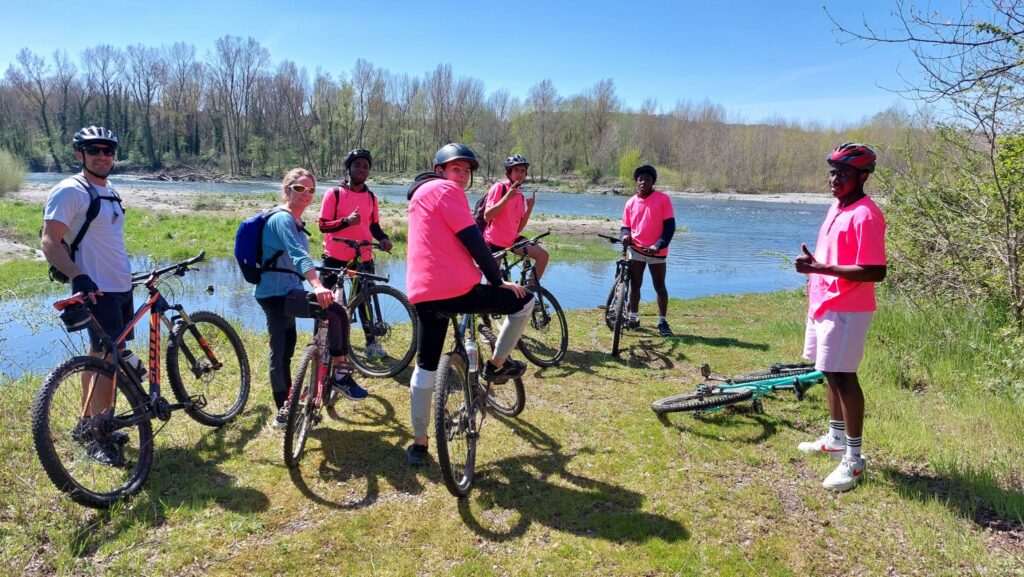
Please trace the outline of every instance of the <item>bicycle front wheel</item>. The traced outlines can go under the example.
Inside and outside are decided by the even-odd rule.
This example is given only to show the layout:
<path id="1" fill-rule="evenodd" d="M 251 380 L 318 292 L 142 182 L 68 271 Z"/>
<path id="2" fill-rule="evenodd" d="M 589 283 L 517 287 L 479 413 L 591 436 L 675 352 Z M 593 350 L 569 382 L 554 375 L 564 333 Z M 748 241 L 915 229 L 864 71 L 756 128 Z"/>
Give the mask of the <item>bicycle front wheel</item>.
<path id="1" fill-rule="evenodd" d="M 250 390 L 250 371 L 246 352 L 238 335 L 230 323 L 215 313 L 204 311 L 198 311 L 190 315 L 191 324 L 187 325 L 183 322 L 176 323 L 170 337 L 166 355 L 167 374 L 173 393 L 179 402 L 186 403 L 201 395 L 206 404 L 190 404 L 184 409 L 195 421 L 208 426 L 219 427 L 233 420 L 245 408 Z"/>
<path id="2" fill-rule="evenodd" d="M 799 376 L 811 373 L 816 370 L 813 363 L 801 363 L 803 364 L 786 365 L 778 367 L 774 367 L 767 370 L 742 374 L 732 377 L 730 381 L 737 384 L 787 377 Z"/>
<path id="3" fill-rule="evenodd" d="M 460 353 L 452 352 L 444 355 L 439 364 L 435 385 L 434 404 L 434 421 L 437 456 L 445 486 L 452 495 L 460 498 L 467 496 L 473 481 L 477 436 L 473 426 L 476 410 L 470 403 L 468 393 L 468 360 Z"/>
<path id="4" fill-rule="evenodd" d="M 624 282 L 619 280 L 614 288 L 614 292 L 612 308 L 614 319 L 612 346 L 611 352 L 612 356 L 618 356 L 619 352 L 619 346 L 625 320 L 625 315 L 628 298 L 628 285 Z"/>
<path id="5" fill-rule="evenodd" d="M 540 367 L 549 367 L 558 364 L 566 354 L 568 343 L 568 330 L 566 318 L 558 302 L 547 289 L 540 287 L 534 299 L 534 309 L 518 344 L 518 348 L 528 360 Z"/>
<path id="6" fill-rule="evenodd" d="M 287 401 L 289 410 L 284 436 L 284 461 L 289 468 L 297 467 L 302 458 L 309 433 L 319 419 L 319 409 L 314 402 L 317 390 L 318 368 L 320 358 L 314 345 L 308 345 L 299 360 L 299 369 L 294 378 Z"/>
<path id="7" fill-rule="evenodd" d="M 415 354 L 418 340 L 418 319 L 412 305 L 401 291 L 387 285 L 372 285 L 350 302 L 348 308 L 351 320 L 350 339 L 351 359 L 358 372 L 370 377 L 392 377 L 404 370 L 412 360 Z"/>
<path id="8" fill-rule="evenodd" d="M 153 446 L 151 423 L 145 416 L 145 404 L 137 389 L 124 378 L 118 379 L 117 391 L 113 392 L 114 410 L 94 417 L 83 416 L 84 394 L 97 395 L 101 392 L 96 386 L 98 379 L 113 380 L 114 370 L 112 365 L 94 357 L 74 357 L 64 362 L 47 375 L 34 400 L 32 407 L 32 428 L 35 447 L 44 470 L 56 487 L 81 505 L 102 509 L 139 491 L 147 478 L 152 464 Z M 135 417 L 142 417 L 132 426 L 120 426 L 124 421 Z"/>
<path id="9" fill-rule="evenodd" d="M 697 412 L 715 409 L 750 399 L 754 395 L 752 390 L 740 390 L 736 391 L 715 389 L 710 391 L 697 391 L 660 399 L 651 404 L 651 408 L 655 413 L 662 414 L 674 412 Z"/>

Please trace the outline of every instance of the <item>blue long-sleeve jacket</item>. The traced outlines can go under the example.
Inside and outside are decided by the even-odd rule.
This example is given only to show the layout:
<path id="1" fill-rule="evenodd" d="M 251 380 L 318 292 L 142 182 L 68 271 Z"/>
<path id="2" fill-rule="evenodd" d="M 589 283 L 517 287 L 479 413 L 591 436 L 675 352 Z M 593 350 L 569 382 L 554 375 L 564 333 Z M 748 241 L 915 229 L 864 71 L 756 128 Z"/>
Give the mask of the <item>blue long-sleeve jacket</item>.
<path id="1" fill-rule="evenodd" d="M 309 241 L 305 229 L 299 226 L 290 212 L 277 212 L 268 219 L 264 229 L 262 238 L 264 258 L 268 258 L 279 251 L 285 251 L 271 266 L 279 268 L 293 270 L 303 276 L 308 271 L 314 269 L 315 265 L 309 254 Z M 264 272 L 255 289 L 254 297 L 259 298 L 285 295 L 290 291 L 303 286 L 299 276 L 285 272 Z"/>

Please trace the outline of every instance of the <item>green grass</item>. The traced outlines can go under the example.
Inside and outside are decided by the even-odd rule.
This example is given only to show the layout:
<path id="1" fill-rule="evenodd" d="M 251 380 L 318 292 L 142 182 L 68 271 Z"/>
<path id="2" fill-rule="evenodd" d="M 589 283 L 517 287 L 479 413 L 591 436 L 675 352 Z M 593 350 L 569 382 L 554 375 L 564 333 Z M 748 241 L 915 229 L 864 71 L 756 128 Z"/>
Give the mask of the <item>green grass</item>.
<path id="1" fill-rule="evenodd" d="M 17 190 L 23 185 L 26 171 L 26 167 L 23 161 L 5 149 L 0 149 L 0 198 L 10 192 Z"/>
<path id="2" fill-rule="evenodd" d="M 291 472 L 282 465 L 281 436 L 265 425 L 271 417 L 263 335 L 245 335 L 255 381 L 249 406 L 237 421 L 219 430 L 206 429 L 177 413 L 159 435 L 154 469 L 142 494 L 111 512 L 98 513 L 75 506 L 50 486 L 33 452 L 27 411 L 39 378 L 29 377 L 0 385 L 5 401 L 0 409 L 0 570 L 8 574 L 445 575 L 1024 575 L 1023 407 L 1007 390 L 989 387 L 992 349 L 967 346 L 979 322 L 957 314 L 935 315 L 886 301 L 876 318 L 861 375 L 867 401 L 865 448 L 869 468 L 863 485 L 838 496 L 819 487 L 833 462 L 799 455 L 796 443 L 818 435 L 825 421 L 824 390 L 813 388 L 802 404 L 787 394 L 765 399 L 766 414 L 730 410 L 699 418 L 676 414 L 660 420 L 648 409 L 651 400 L 694 387 L 701 362 L 728 375 L 799 357 L 806 300 L 797 292 L 671 301 L 669 319 L 678 336 L 666 340 L 656 335 L 652 304 L 642 306 L 642 330 L 625 334 L 622 359 L 609 357 L 610 335 L 598 310 L 570 312 L 570 351 L 561 366 L 527 373 L 527 410 L 517 419 L 487 419 L 479 446 L 477 483 L 468 499 L 457 502 L 443 487 L 435 464 L 420 471 L 405 467 L 403 448 L 409 441 L 407 372 L 394 380 L 364 380 L 372 396 L 361 404 L 346 403 L 312 435 L 302 467 Z M 907 386 L 906 374 L 928 376 L 923 387 Z M 897 346 L 916 334 L 915 347 Z"/>

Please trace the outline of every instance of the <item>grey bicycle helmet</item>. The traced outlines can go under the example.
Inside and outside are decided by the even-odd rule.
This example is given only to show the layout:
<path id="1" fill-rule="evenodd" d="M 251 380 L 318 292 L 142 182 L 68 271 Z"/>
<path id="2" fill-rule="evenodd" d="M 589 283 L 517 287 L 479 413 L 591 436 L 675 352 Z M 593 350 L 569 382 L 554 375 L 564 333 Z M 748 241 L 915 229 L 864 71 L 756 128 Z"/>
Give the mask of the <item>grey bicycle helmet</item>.
<path id="1" fill-rule="evenodd" d="M 443 166 L 454 160 L 468 160 L 471 170 L 477 170 L 479 167 L 479 162 L 476 153 L 467 145 L 460 143 L 449 143 L 441 148 L 435 153 L 434 160 L 434 167 Z"/>
<path id="2" fill-rule="evenodd" d="M 645 173 L 650 175 L 652 179 L 652 184 L 656 183 L 657 177 L 657 172 L 655 168 L 651 165 L 646 163 L 641 165 L 634 170 L 633 175 L 634 181 L 638 178 L 640 174 Z"/>
<path id="3" fill-rule="evenodd" d="M 523 156 L 519 154 L 515 154 L 505 159 L 503 163 L 505 171 L 508 172 L 512 168 L 519 165 L 524 165 L 528 168 L 530 165 L 529 161 Z"/>
<path id="4" fill-rule="evenodd" d="M 79 150 L 84 147 L 93 144 L 106 144 L 112 147 L 116 148 L 118 144 L 117 136 L 109 129 L 96 125 L 83 128 L 73 135 L 72 144 L 75 150 Z"/>
<path id="5" fill-rule="evenodd" d="M 373 160 L 371 154 L 367 149 L 357 148 L 349 152 L 345 158 L 344 162 L 344 166 L 346 170 L 350 168 L 352 163 L 359 158 L 365 158 L 372 168 Z"/>

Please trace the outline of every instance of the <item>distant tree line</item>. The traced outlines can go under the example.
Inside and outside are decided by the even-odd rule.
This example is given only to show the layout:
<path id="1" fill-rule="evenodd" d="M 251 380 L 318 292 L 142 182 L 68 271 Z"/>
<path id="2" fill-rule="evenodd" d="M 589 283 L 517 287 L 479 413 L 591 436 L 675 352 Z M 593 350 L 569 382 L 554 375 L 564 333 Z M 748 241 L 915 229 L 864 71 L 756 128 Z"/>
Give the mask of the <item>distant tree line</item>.
<path id="1" fill-rule="evenodd" d="M 333 75 L 318 68 L 314 74 L 288 60 L 275 65 L 268 50 L 252 38 L 223 36 L 203 58 L 186 42 L 157 48 L 134 44 L 122 49 L 104 44 L 84 49 L 76 60 L 61 50 L 47 58 L 24 48 L 9 65 L 0 86 L 0 146 L 25 160 L 32 170 L 69 170 L 75 165 L 69 139 L 83 125 L 100 124 L 115 130 L 121 140 L 118 161 L 134 170 L 190 170 L 273 177 L 298 164 L 326 177 L 340 175 L 344 153 L 358 145 L 373 151 L 376 173 L 399 174 L 429 169 L 433 152 L 444 142 L 467 142 L 481 154 L 485 176 L 501 175 L 501 160 L 514 150 L 530 158 L 533 179 L 571 178 L 581 185 L 618 180 L 633 160 L 654 163 L 662 175 L 658 184 L 684 189 L 762 191 L 820 191 L 825 187 L 823 156 L 841 140 L 861 140 L 883 149 L 920 132 L 907 114 L 892 109 L 854 126 L 800 125 L 780 120 L 754 125 L 729 122 L 725 109 L 710 102 L 680 101 L 669 111 L 650 98 L 637 110 L 625 110 L 612 79 L 600 80 L 579 95 L 561 96 L 550 79 L 536 83 L 523 101 L 501 88 L 487 94 L 482 80 L 455 75 L 450 64 L 442 64 L 420 77 L 392 73 L 360 58 L 348 74 Z"/>

